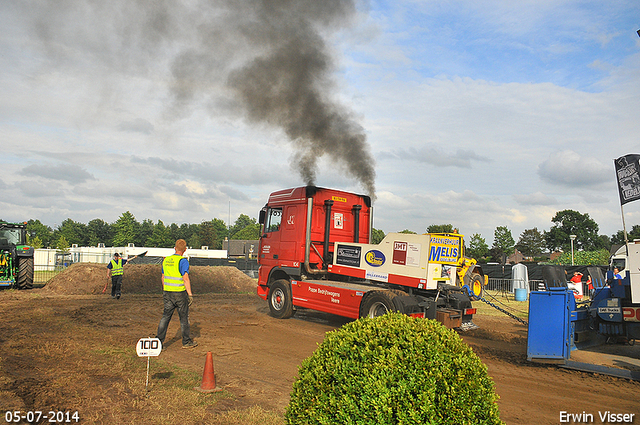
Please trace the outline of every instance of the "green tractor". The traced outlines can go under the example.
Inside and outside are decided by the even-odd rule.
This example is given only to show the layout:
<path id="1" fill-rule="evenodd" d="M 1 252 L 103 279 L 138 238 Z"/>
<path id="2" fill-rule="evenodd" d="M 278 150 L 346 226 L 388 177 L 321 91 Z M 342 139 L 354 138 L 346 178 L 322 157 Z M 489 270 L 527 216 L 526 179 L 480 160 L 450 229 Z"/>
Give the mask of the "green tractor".
<path id="1" fill-rule="evenodd" d="M 16 287 L 19 289 L 33 289 L 34 267 L 34 248 L 27 245 L 27 234 L 26 223 L 11 223 L 0 221 L 0 287 Z"/>

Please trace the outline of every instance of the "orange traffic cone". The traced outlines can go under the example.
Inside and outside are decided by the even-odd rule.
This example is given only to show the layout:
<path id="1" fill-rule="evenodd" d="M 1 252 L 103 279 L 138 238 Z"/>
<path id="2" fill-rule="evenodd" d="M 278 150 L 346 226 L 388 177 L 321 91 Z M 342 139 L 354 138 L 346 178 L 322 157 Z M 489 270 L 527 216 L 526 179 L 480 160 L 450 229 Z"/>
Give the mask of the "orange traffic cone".
<path id="1" fill-rule="evenodd" d="M 215 376 L 213 366 L 212 354 L 209 350 L 206 355 L 205 367 L 204 369 L 202 382 L 200 387 L 195 387 L 194 389 L 201 392 L 211 392 L 220 391 L 223 389 L 216 388 Z"/>

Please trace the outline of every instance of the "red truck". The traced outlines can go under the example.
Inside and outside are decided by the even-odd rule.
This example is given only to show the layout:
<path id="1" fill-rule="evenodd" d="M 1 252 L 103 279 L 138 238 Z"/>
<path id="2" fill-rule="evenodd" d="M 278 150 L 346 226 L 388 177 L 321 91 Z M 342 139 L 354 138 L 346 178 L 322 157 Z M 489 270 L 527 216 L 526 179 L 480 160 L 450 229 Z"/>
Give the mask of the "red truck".
<path id="1" fill-rule="evenodd" d="M 415 317 L 436 319 L 448 327 L 466 330 L 476 328 L 472 321 L 475 310 L 466 291 L 456 285 L 456 267 L 462 255 L 463 245 L 462 234 L 414 234 L 390 233 L 377 245 L 371 244 L 372 210 L 370 197 L 338 190 L 307 186 L 282 190 L 272 193 L 260 214 L 261 234 L 259 248 L 259 264 L 258 295 L 268 302 L 271 314 L 277 318 L 290 318 L 297 308 L 307 308 L 351 318 L 374 317 L 390 311 L 396 311 Z"/>

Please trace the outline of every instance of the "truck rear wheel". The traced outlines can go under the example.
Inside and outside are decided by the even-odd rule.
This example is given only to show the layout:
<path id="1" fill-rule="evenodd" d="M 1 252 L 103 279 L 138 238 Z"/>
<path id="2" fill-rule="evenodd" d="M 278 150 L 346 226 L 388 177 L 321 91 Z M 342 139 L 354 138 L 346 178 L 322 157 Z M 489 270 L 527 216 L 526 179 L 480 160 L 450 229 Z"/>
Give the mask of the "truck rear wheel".
<path id="1" fill-rule="evenodd" d="M 269 290 L 268 300 L 270 312 L 273 317 L 281 319 L 290 318 L 293 314 L 293 308 L 290 284 L 287 280 L 281 279 L 274 282 L 271 286 Z"/>
<path id="2" fill-rule="evenodd" d="M 393 300 L 397 295 L 394 291 L 371 291 L 366 294 L 361 303 L 359 311 L 359 315 L 361 318 L 366 317 L 372 318 L 380 316 L 392 311 L 397 311 L 397 309 L 394 305 Z"/>
<path id="3" fill-rule="evenodd" d="M 34 257 L 18 257 L 18 273 L 16 282 L 18 289 L 33 289 L 34 267 Z"/>

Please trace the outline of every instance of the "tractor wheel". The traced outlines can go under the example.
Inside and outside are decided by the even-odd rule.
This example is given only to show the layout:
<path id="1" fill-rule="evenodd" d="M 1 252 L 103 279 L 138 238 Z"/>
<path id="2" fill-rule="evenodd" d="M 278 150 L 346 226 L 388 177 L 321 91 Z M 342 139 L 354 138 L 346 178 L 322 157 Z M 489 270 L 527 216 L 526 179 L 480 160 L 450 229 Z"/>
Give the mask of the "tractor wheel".
<path id="1" fill-rule="evenodd" d="M 483 297 L 484 285 L 484 280 L 481 275 L 477 273 L 473 273 L 471 277 L 470 287 L 471 291 L 470 297 L 475 301 L 480 299 Z"/>
<path id="2" fill-rule="evenodd" d="M 397 311 L 397 309 L 394 305 L 393 300 L 398 294 L 393 291 L 372 291 L 367 293 L 361 302 L 359 311 L 359 315 L 361 318 L 366 317 L 372 318 L 380 316 L 393 311 Z"/>
<path id="3" fill-rule="evenodd" d="M 34 257 L 18 257 L 18 273 L 16 282 L 18 289 L 33 289 L 34 267 Z"/>
<path id="4" fill-rule="evenodd" d="M 276 318 L 283 319 L 291 317 L 294 313 L 292 301 L 290 282 L 284 279 L 281 279 L 274 282 L 269 289 L 268 301 L 271 315 Z"/>

